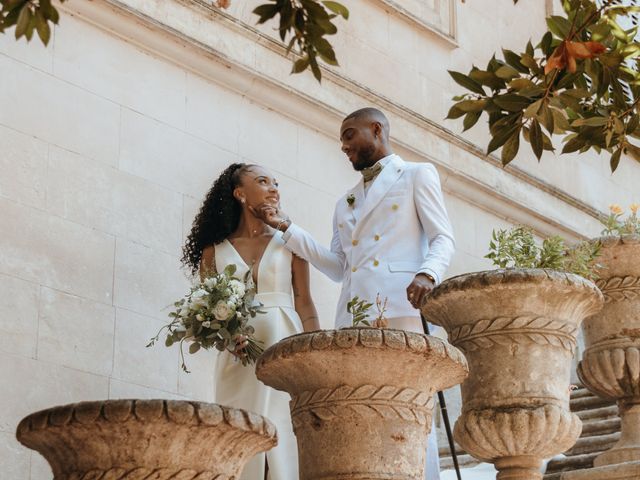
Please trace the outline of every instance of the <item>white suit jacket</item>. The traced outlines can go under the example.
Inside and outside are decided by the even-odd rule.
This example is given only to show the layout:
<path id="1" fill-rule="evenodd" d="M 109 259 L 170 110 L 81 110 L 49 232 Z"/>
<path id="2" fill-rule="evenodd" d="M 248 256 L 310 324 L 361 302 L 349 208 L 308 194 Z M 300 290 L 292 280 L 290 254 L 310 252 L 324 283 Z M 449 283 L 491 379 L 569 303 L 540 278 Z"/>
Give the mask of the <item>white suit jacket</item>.
<path id="1" fill-rule="evenodd" d="M 393 155 L 373 183 L 365 196 L 363 179 L 336 202 L 333 222 L 333 236 L 330 250 L 317 242 L 310 234 L 296 224 L 291 224 L 284 236 L 286 247 L 335 281 L 343 283 L 336 314 L 336 328 L 350 326 L 353 321 L 345 306 L 355 296 L 373 302 L 379 292 L 381 299 L 388 298 L 388 308 L 385 316 L 391 320 L 395 317 L 415 317 L 420 315 L 407 300 L 406 289 L 418 272 L 429 273 L 439 284 L 454 252 L 455 245 L 451 227 L 444 203 L 438 174 L 434 166 L 427 163 L 406 163 L 398 155 Z M 355 200 L 351 206 L 346 200 L 352 195 Z"/>

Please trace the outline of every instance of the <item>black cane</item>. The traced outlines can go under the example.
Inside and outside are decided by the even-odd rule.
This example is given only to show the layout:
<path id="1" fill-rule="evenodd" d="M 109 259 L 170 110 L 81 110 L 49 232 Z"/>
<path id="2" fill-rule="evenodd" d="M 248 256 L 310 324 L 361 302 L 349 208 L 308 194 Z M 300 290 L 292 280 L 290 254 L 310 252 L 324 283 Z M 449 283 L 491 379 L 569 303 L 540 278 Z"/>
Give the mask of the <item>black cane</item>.
<path id="1" fill-rule="evenodd" d="M 442 416 L 444 421 L 445 428 L 449 444 L 454 466 L 458 480 L 461 480 L 461 474 L 459 466 L 454 442 L 449 419 L 444 394 L 441 390 L 437 393 Z M 423 314 L 421 312 L 421 319 L 424 332 L 426 335 L 430 335 L 428 324 Z"/>

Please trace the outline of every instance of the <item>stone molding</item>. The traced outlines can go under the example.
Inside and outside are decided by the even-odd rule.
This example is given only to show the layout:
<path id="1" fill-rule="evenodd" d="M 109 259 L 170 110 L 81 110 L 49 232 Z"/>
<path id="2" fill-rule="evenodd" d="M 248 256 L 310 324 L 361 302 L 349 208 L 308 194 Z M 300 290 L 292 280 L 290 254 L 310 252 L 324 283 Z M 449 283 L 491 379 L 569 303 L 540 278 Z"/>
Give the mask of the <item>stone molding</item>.
<path id="1" fill-rule="evenodd" d="M 55 480 L 105 480 L 109 479 L 120 480 L 139 480 L 143 479 L 164 480 L 235 480 L 236 476 L 230 476 L 208 472 L 200 472 L 188 469 L 175 470 L 169 469 L 159 469 L 137 468 L 129 470 L 118 468 L 112 468 L 105 470 L 94 469 L 87 472 L 74 472 L 55 478 Z"/>
<path id="2" fill-rule="evenodd" d="M 637 332 L 634 337 L 622 337 L 599 342 L 585 351 L 582 360 L 578 365 L 578 377 L 587 388 L 601 397 L 614 399 L 633 398 L 640 398 L 640 332 Z"/>
<path id="3" fill-rule="evenodd" d="M 481 148 L 435 122 L 347 77 L 337 69 L 323 67 L 323 87 L 322 98 L 313 95 L 315 86 L 309 89 L 292 85 L 307 85 L 290 79 L 277 79 L 234 56 L 234 52 L 223 51 L 180 30 L 180 19 L 171 25 L 137 9 L 137 0 L 105 0 L 101 2 L 66 2 L 60 6 L 65 12 L 80 16 L 98 27 L 123 38 L 155 54 L 251 98 L 264 105 L 328 135 L 335 135 L 335 127 L 345 113 L 345 105 L 373 103 L 386 110 L 394 123 L 407 129 L 407 140 L 398 137 L 393 139 L 399 153 L 409 159 L 434 162 L 446 175 L 442 183 L 445 190 L 473 202 L 481 208 L 519 223 L 531 225 L 541 234 L 546 235 L 559 232 L 570 239 L 583 239 L 586 225 L 593 229 L 604 214 L 576 198 L 516 167 L 502 168 L 499 159 L 494 156 L 486 156 Z M 230 35 L 264 48 L 286 68 L 285 48 L 282 43 L 220 10 L 204 0 L 172 0 L 172 4 L 202 12 L 205 21 L 215 22 L 220 29 L 220 35 Z M 434 157 L 427 145 L 419 145 L 425 131 L 485 163 L 486 167 L 478 166 L 483 175 L 468 175 L 463 165 L 452 165 L 448 159 Z M 508 182 L 525 189 L 534 189 L 540 192 L 541 201 L 534 205 L 521 200 L 519 196 L 496 190 L 496 183 Z M 560 202 L 556 209 L 549 206 L 554 202 Z M 151 4 L 139 3 L 152 11 Z M 576 218 L 568 223 L 566 218 Z M 228 43 L 235 42 L 230 36 Z"/>
<path id="4" fill-rule="evenodd" d="M 344 385 L 334 389 L 325 388 L 314 391 L 306 391 L 292 398 L 291 409 L 294 426 L 300 422 L 298 416 L 309 413 L 325 421 L 348 415 L 356 415 L 362 417 L 379 417 L 389 420 L 414 422 L 425 427 L 430 424 L 434 402 L 433 396 L 428 393 L 412 389 L 386 385 L 382 386 L 364 385 L 357 387 Z"/>
<path id="5" fill-rule="evenodd" d="M 623 277 L 612 277 L 604 279 L 597 279 L 596 284 L 604 294 L 605 303 L 608 303 L 616 301 L 622 301 L 628 299 L 637 299 L 640 295 L 640 277 L 628 276 Z"/>
<path id="6" fill-rule="evenodd" d="M 418 12 L 414 12 L 409 8 L 404 7 L 401 0 L 376 0 L 381 4 L 388 8 L 391 14 L 400 16 L 422 30 L 426 30 L 444 40 L 453 47 L 457 47 L 457 33 L 456 0 L 436 0 L 437 3 L 436 10 L 442 9 L 444 3 L 449 12 L 449 21 L 447 25 L 436 25 L 421 16 Z"/>
<path id="7" fill-rule="evenodd" d="M 582 424 L 578 416 L 564 408 L 551 404 L 526 408 L 493 408 L 463 412 L 457 421 L 454 430 L 454 436 L 463 448 L 477 458 L 486 461 L 492 461 L 498 458 L 531 455 L 544 458 L 554 456 L 558 452 L 565 451 L 573 445 L 581 432 Z"/>
<path id="8" fill-rule="evenodd" d="M 538 316 L 522 316 L 518 317 L 499 317 L 492 319 L 481 320 L 474 324 L 463 325 L 452 330 L 449 337 L 451 343 L 464 351 L 471 351 L 481 348 L 490 348 L 495 345 L 507 345 L 529 343 L 535 343 L 539 345 L 551 345 L 562 348 L 573 354 L 576 344 L 576 335 L 578 327 L 559 320 Z"/>
<path id="9" fill-rule="evenodd" d="M 113 400 L 100 402 L 82 402 L 40 411 L 29 415 L 20 422 L 16 432 L 19 437 L 30 432 L 75 424 L 84 425 L 103 423 L 145 422 L 162 420 L 179 425 L 190 425 L 217 426 L 224 423 L 239 430 L 275 438 L 276 432 L 274 424 L 262 416 L 234 408 L 200 402 L 192 402 L 165 400 Z"/>
<path id="10" fill-rule="evenodd" d="M 258 361 L 255 370 L 259 370 L 269 363 L 301 353 L 314 351 L 338 350 L 356 348 L 370 348 L 374 349 L 386 347 L 411 353 L 426 355 L 431 355 L 435 354 L 441 357 L 447 357 L 454 362 L 462 364 L 466 367 L 467 363 L 463 354 L 458 350 L 440 339 L 413 332 L 391 329 L 382 329 L 363 327 L 353 327 L 336 330 L 321 331 L 310 333 L 303 333 L 286 338 L 270 348 L 265 353 Z"/>

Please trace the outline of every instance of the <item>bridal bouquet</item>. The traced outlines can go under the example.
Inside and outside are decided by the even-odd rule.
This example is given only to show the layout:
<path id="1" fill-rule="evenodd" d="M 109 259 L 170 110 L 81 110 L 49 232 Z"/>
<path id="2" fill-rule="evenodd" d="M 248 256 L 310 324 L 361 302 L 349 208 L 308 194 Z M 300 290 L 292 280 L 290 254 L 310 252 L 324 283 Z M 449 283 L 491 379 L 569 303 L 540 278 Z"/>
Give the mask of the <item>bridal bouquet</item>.
<path id="1" fill-rule="evenodd" d="M 244 356 L 240 356 L 243 365 L 253 364 L 264 351 L 259 342 L 253 337 L 254 329 L 249 323 L 250 318 L 255 317 L 261 305 L 254 302 L 255 286 L 250 270 L 242 281 L 235 276 L 236 265 L 228 265 L 223 272 L 209 277 L 199 284 L 192 287 L 190 293 L 174 303 L 174 309 L 169 315 L 171 322 L 161 328 L 157 335 L 151 340 L 147 347 L 153 346 L 164 329 L 168 329 L 165 344 L 168 348 L 175 343 L 179 343 L 183 370 L 188 372 L 184 359 L 183 342 L 190 342 L 189 351 L 192 355 L 201 348 L 208 349 L 214 347 L 220 351 L 226 350 L 233 353 L 246 341 L 246 345 L 243 349 Z"/>

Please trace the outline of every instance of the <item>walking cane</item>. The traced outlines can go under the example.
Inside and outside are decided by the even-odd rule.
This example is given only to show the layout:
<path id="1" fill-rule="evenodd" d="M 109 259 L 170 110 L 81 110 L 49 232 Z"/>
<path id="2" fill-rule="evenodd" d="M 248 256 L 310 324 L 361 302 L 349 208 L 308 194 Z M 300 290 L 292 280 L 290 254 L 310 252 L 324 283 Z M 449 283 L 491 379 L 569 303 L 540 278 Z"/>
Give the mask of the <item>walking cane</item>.
<path id="1" fill-rule="evenodd" d="M 446 405 L 444 394 L 441 390 L 437 393 L 442 416 L 444 421 L 445 428 L 456 474 L 458 480 L 461 480 L 461 474 L 459 466 L 455 447 Z M 424 332 L 426 335 L 430 335 L 428 324 L 424 316 L 421 311 L 421 319 Z"/>

